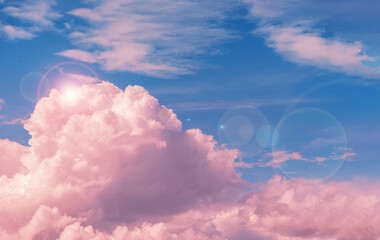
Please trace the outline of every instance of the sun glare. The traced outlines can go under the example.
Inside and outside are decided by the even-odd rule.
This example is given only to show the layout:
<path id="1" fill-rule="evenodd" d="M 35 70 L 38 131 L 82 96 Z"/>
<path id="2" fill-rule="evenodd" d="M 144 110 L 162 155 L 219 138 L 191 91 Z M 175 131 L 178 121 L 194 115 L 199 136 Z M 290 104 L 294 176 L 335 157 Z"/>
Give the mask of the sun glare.
<path id="1" fill-rule="evenodd" d="M 66 103 L 67 102 L 75 102 L 78 96 L 77 95 L 77 91 L 75 91 L 75 88 L 69 87 L 67 88 L 63 91 L 63 97 Z"/>

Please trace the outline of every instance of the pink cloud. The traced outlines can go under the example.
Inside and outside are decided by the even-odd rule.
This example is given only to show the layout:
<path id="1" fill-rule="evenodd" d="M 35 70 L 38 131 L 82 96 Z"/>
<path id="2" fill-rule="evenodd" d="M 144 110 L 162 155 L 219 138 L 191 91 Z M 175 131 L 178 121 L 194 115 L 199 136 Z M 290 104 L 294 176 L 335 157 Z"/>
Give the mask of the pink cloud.
<path id="1" fill-rule="evenodd" d="M 245 201 L 227 205 L 223 204 L 217 204 L 211 207 L 194 209 L 173 216 L 165 222 L 155 223 L 146 222 L 133 227 L 128 227 L 124 225 L 119 226 L 109 233 L 94 230 L 93 226 L 83 225 L 77 222 L 67 226 L 61 234 L 60 239 L 73 239 L 73 236 L 81 236 L 85 239 L 93 239 L 97 237 L 101 239 L 186 239 L 206 239 L 210 240 L 229 239 L 237 240 L 244 239 L 312 239 L 316 240 L 331 239 L 375 239 L 380 233 L 378 213 L 380 209 L 380 193 L 376 188 L 379 182 L 363 189 L 359 180 L 355 183 L 343 182 L 338 183 L 334 182 L 319 184 L 314 184 L 304 180 L 286 180 L 276 175 L 266 183 L 259 185 L 260 191 L 252 194 Z"/>
<path id="2" fill-rule="evenodd" d="M 3 25 L 5 26 L 0 26 L 1 27 L 0 29 L 8 38 L 12 40 L 17 39 L 30 39 L 36 37 L 36 35 L 29 31 L 21 27 L 14 26 L 10 25 Z"/>
<path id="3" fill-rule="evenodd" d="M 5 101 L 4 100 L 0 98 L 0 111 L 5 103 Z"/>
<path id="4" fill-rule="evenodd" d="M 13 18 L 15 18 L 21 21 L 17 26 L 8 24 L 0 25 L 0 31 L 10 39 L 12 40 L 17 39 L 31 39 L 36 37 L 38 32 L 39 33 L 46 30 L 50 30 L 54 29 L 54 22 L 62 16 L 54 10 L 53 7 L 56 3 L 54 0 L 34 0 L 32 1 L 8 1 L 5 3 L 5 7 L 1 9 L 3 13 Z"/>
<path id="5" fill-rule="evenodd" d="M 281 165 L 283 163 L 290 160 L 296 160 L 309 161 L 303 157 L 302 156 L 299 152 L 295 152 L 289 153 L 286 151 L 277 151 L 279 152 L 267 153 L 266 156 L 271 158 L 271 159 L 267 164 L 266 162 L 265 166 L 270 166 L 275 168 L 279 168 Z"/>
<path id="6" fill-rule="evenodd" d="M 181 1 L 167 0 L 158 2 L 149 0 L 136 1 L 114 0 L 106 0 L 92 4 L 87 8 L 77 8 L 68 13 L 74 16 L 83 19 L 89 23 L 84 26 L 76 27 L 69 36 L 80 49 L 63 50 L 59 55 L 87 62 L 98 62 L 105 70 L 129 71 L 164 77 L 171 77 L 181 74 L 188 74 L 202 67 L 190 57 L 196 55 L 210 53 L 209 48 L 233 37 L 231 33 L 220 24 L 227 18 L 226 12 L 234 8 L 234 4 L 230 2 L 212 0 L 208 1 Z"/>
<path id="7" fill-rule="evenodd" d="M 79 61 L 91 63 L 97 62 L 96 57 L 92 54 L 88 52 L 81 50 L 74 49 L 70 50 L 66 50 L 62 52 L 57 53 L 56 55 L 58 55 L 74 59 Z"/>
<path id="8" fill-rule="evenodd" d="M 24 118 L 15 118 L 17 119 L 13 119 L 9 121 L 6 121 L 0 122 L 0 125 L 13 125 L 20 124 L 24 124 L 24 123 L 26 119 Z"/>
<path id="9" fill-rule="evenodd" d="M 0 172 L 0 176 L 6 176 L 11 177 L 15 174 L 21 171 L 22 167 L 22 165 L 20 161 L 19 160 L 22 156 L 28 152 L 28 148 L 19 144 L 6 139 L 0 139 Z"/>
<path id="10" fill-rule="evenodd" d="M 350 41 L 350 39 L 342 39 L 338 36 L 324 37 L 322 31 L 316 27 L 320 23 L 318 17 L 309 15 L 308 18 L 298 12 L 304 12 L 307 8 L 303 1 L 295 0 L 287 1 L 265 0 L 243 0 L 247 5 L 250 17 L 256 20 L 258 27 L 254 32 L 264 36 L 268 46 L 272 48 L 276 52 L 290 61 L 298 64 L 314 66 L 323 69 L 345 73 L 351 75 L 368 77 L 369 78 L 379 78 L 380 74 L 379 66 L 373 67 L 369 67 L 368 62 L 376 60 L 372 57 L 367 55 L 363 49 L 365 48 L 360 41 Z"/>
<path id="11" fill-rule="evenodd" d="M 368 77 L 379 77 L 379 71 L 365 66 L 362 61 L 372 61 L 374 60 L 362 51 L 362 45 L 358 42 L 352 43 L 348 43 L 332 39 L 328 39 L 322 38 L 318 32 L 311 32 L 304 28 L 300 27 L 283 27 L 271 26 L 269 27 L 263 27 L 258 30 L 260 32 L 266 34 L 268 45 L 274 48 L 279 53 L 283 55 L 293 62 L 304 64 L 317 66 L 323 68 L 341 71 L 355 75 L 364 75 Z"/>
<path id="12" fill-rule="evenodd" d="M 42 27 L 46 28 L 47 27 L 51 28 L 54 24 L 54 21 L 61 17 L 61 15 L 54 11 L 53 6 L 57 3 L 53 0 L 37 0 L 33 1 L 25 1 L 11 4 L 3 8 L 2 11 L 6 14 L 13 17 L 32 24 L 34 29 L 38 27 Z"/>
<path id="13" fill-rule="evenodd" d="M 348 161 L 353 159 L 353 158 L 357 156 L 357 154 L 352 152 L 348 152 L 344 154 L 341 156 L 341 159 L 348 160 Z"/>
<path id="14" fill-rule="evenodd" d="M 322 163 L 328 160 L 352 160 L 356 155 L 355 153 L 351 152 L 347 152 L 341 155 L 334 153 L 327 157 L 317 156 L 311 158 L 307 158 L 302 155 L 302 153 L 298 152 L 277 151 L 277 152 L 268 153 L 263 156 L 270 160 L 269 161 L 265 161 L 261 159 L 255 164 L 254 165 L 262 167 L 266 167 L 267 166 L 275 168 L 280 168 L 282 164 L 288 161 L 298 161 L 313 162 L 319 164 L 324 164 Z"/>
<path id="15" fill-rule="evenodd" d="M 359 182 L 332 182 L 315 184 L 302 179 L 288 180 L 276 176 L 266 183 L 257 184 L 257 189 L 243 193 L 243 187 L 248 186 L 234 169 L 238 152 L 218 145 L 212 136 L 205 135 L 198 129 L 182 130 L 182 125 L 173 111 L 162 106 L 143 87 L 129 86 L 123 91 L 109 83 L 102 82 L 72 90 L 69 98 L 55 90 L 37 103 L 35 110 L 24 126 L 32 136 L 27 147 L 8 140 L 0 140 L 0 239 L 58 239 L 62 240 L 81 239 L 125 239 L 138 240 L 161 239 L 165 240 L 286 239 L 373 239 L 380 234 L 380 220 L 376 214 L 380 211 L 378 182 L 364 184 Z M 291 158 L 304 159 L 300 154 L 290 153 L 285 156 L 277 153 L 283 160 Z"/>
<path id="16" fill-rule="evenodd" d="M 234 195 L 245 184 L 234 170 L 234 162 L 238 154 L 237 150 L 230 150 L 217 146 L 215 140 L 196 129 L 181 131 L 182 125 L 173 111 L 162 106 L 144 88 L 137 86 L 130 86 L 123 91 L 111 84 L 103 82 L 95 85 L 87 85 L 71 91 L 70 98 L 54 89 L 48 97 L 39 101 L 30 119 L 26 120 L 25 127 L 31 136 L 28 148 L 7 140 L 1 141 L 1 162 L 14 164 L 3 164 L 0 192 L 3 201 L 0 207 L 0 226 L 4 226 L 7 233 L 14 234 L 27 224 L 41 205 L 59 209 L 62 214 L 75 218 L 84 218 L 86 223 L 90 223 L 107 229 L 117 223 L 131 223 L 145 219 L 155 220 L 204 204 L 211 204 L 220 199 L 227 199 Z"/>

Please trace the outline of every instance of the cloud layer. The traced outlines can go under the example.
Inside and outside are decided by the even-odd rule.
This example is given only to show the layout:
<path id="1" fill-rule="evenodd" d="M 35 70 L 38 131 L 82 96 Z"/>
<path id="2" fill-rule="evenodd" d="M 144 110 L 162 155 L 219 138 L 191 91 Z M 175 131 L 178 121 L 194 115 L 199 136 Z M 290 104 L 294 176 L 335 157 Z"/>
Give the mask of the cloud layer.
<path id="1" fill-rule="evenodd" d="M 230 31 L 223 27 L 223 21 L 227 17 L 226 12 L 231 11 L 233 4 L 229 1 L 190 1 L 184 0 L 178 1 L 168 0 L 160 1 L 142 0 L 144 1 L 106 0 L 91 8 L 82 8 L 71 10 L 70 14 L 80 19 L 85 20 L 88 25 L 82 26 L 82 30 L 73 32 L 69 35 L 73 41 L 81 49 L 71 49 L 60 52 L 59 55 L 91 63 L 96 62 L 101 64 L 105 70 L 129 71 L 168 77 L 179 74 L 186 74 L 199 68 L 199 64 L 189 58 L 192 56 L 212 52 L 214 45 L 232 37 Z"/>
<path id="2" fill-rule="evenodd" d="M 218 146 L 212 137 L 202 134 L 200 130 L 182 130 L 181 123 L 173 112 L 162 105 L 140 86 L 128 86 L 124 92 L 110 83 L 104 82 L 85 86 L 62 93 L 53 89 L 49 96 L 39 101 L 30 119 L 26 120 L 25 125 L 31 136 L 28 147 L 8 140 L 0 140 L 0 239 L 118 239 L 146 240 L 151 239 L 172 240 L 276 239 L 375 239 L 380 233 L 380 219 L 377 215 L 380 209 L 378 183 L 362 182 L 333 182 L 316 184 L 302 179 L 286 180 L 277 175 L 266 183 L 257 183 L 255 189 L 248 192 L 243 189 L 248 186 L 235 170 L 237 151 Z"/>
<path id="3" fill-rule="evenodd" d="M 226 199 L 233 195 L 244 184 L 234 169 L 234 163 L 238 151 L 225 149 L 216 146 L 215 140 L 196 129 L 181 131 L 181 123 L 173 112 L 162 106 L 142 88 L 129 86 L 124 92 L 108 82 L 95 85 L 86 85 L 81 88 L 62 93 L 53 90 L 48 97 L 39 101 L 30 119 L 26 121 L 25 126 L 31 136 L 28 148 L 7 140 L 0 141 L 1 185 L 0 225 L 7 234 L 24 234 L 24 229 L 45 224 L 32 222 L 41 220 L 39 214 L 55 217 L 58 213 L 69 215 L 71 219 L 81 219 L 107 230 L 118 223 L 129 223 L 138 222 L 145 218 L 155 220 L 200 205 L 213 203 L 219 199 Z M 54 227 L 59 227 L 60 219 Z"/>

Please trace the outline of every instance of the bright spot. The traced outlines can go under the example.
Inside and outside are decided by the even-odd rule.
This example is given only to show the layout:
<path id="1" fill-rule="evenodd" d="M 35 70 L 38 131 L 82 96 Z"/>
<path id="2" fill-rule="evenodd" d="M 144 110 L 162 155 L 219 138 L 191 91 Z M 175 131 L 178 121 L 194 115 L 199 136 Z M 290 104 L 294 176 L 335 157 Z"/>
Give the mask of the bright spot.
<path id="1" fill-rule="evenodd" d="M 65 102 L 71 102 L 71 103 L 76 101 L 78 97 L 77 94 L 77 93 L 74 88 L 68 88 L 64 90 L 63 95 Z"/>

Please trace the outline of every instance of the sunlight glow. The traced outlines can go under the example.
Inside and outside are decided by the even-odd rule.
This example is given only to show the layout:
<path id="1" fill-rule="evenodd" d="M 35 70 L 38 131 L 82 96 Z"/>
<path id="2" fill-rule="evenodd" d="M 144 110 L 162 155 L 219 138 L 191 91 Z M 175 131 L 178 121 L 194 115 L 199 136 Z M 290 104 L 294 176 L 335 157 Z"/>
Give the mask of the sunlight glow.
<path id="1" fill-rule="evenodd" d="M 65 101 L 66 102 L 73 103 L 78 99 L 78 95 L 76 94 L 78 94 L 75 88 L 71 87 L 67 87 L 63 92 L 63 97 Z"/>

